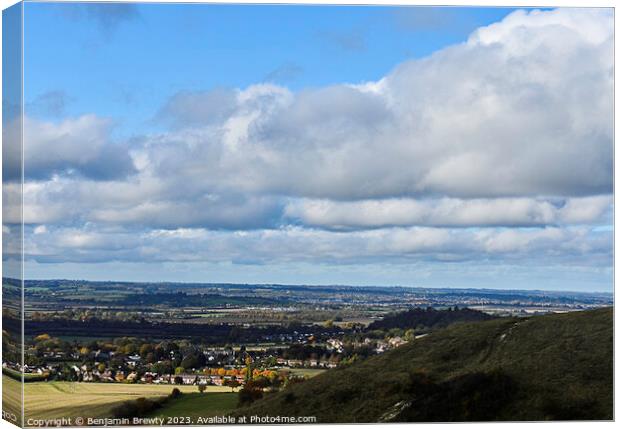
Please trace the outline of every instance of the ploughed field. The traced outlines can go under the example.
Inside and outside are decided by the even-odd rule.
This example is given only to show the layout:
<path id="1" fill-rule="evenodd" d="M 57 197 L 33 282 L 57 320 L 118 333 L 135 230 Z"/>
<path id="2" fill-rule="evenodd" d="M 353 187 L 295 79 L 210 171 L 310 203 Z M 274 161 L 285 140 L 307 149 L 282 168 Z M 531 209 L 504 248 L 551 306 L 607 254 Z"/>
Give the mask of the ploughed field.
<path id="1" fill-rule="evenodd" d="M 131 401 L 141 398 L 148 398 L 152 399 L 167 396 L 176 386 L 184 395 L 197 393 L 197 386 L 182 386 L 143 384 L 97 383 L 47 382 L 30 382 L 25 384 L 24 390 L 26 414 L 24 418 L 46 419 L 68 417 L 110 417 L 112 409 L 126 401 Z M 4 396 L 3 406 L 19 414 L 19 382 L 3 375 L 3 389 L 18 393 L 16 395 Z M 206 397 L 233 391 L 229 387 L 209 386 L 206 393 L 201 394 Z M 7 398 L 15 398 L 16 401 L 12 400 L 7 404 Z"/>

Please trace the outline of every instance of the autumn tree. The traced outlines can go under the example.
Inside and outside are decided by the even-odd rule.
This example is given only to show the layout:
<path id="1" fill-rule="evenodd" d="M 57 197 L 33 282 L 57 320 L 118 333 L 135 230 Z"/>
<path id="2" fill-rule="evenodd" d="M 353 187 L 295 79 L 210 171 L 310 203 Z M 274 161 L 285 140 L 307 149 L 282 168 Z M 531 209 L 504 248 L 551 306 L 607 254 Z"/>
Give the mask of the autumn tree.
<path id="1" fill-rule="evenodd" d="M 43 334 L 39 334 L 41 335 L 36 336 L 34 340 L 37 342 L 47 341 L 51 339 L 51 337 L 49 334 L 45 333 Z"/>

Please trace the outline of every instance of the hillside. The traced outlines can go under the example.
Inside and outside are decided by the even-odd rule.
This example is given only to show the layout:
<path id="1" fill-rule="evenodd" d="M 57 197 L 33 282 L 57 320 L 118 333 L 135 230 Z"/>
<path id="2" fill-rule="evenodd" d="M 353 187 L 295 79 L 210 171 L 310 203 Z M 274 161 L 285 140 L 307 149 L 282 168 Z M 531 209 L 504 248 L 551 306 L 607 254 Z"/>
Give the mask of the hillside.
<path id="1" fill-rule="evenodd" d="M 446 327 L 454 323 L 465 322 L 475 322 L 493 319 L 495 317 L 483 312 L 474 310 L 467 308 L 449 308 L 446 310 L 437 310 L 431 307 L 425 308 L 417 307 L 406 311 L 387 315 L 383 319 L 375 321 L 368 326 L 367 331 L 378 330 L 387 330 L 395 328 L 404 329 L 415 329 L 417 333 L 432 329 Z"/>
<path id="2" fill-rule="evenodd" d="M 506 318 L 468 324 L 456 324 L 387 353 L 348 367 L 330 371 L 278 393 L 269 395 L 248 407 L 237 410 L 239 415 L 317 416 L 318 422 L 437 421 L 613 419 L 613 308 L 590 311 L 530 317 L 526 319 Z"/>

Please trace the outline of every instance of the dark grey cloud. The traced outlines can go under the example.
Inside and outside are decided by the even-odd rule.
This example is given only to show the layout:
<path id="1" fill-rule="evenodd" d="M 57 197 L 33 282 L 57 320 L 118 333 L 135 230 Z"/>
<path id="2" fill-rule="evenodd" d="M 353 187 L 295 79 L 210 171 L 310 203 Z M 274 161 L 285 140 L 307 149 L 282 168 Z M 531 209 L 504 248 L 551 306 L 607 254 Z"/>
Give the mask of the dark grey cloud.
<path id="1" fill-rule="evenodd" d="M 41 115 L 57 117 L 64 115 L 68 104 L 73 100 L 65 91 L 59 90 L 44 92 L 33 99 L 33 100 L 26 104 L 26 115 Z"/>
<path id="2" fill-rule="evenodd" d="M 366 37 L 364 31 L 357 29 L 353 29 L 346 31 L 339 31 L 327 30 L 319 32 L 319 36 L 324 42 L 330 46 L 336 47 L 340 50 L 353 53 L 358 53 L 366 51 L 367 45 Z"/>
<path id="3" fill-rule="evenodd" d="M 96 180 L 107 180 L 115 178 L 124 178 L 136 172 L 127 145 L 111 142 L 111 122 L 90 114 L 81 117 L 54 122 L 37 120 L 29 117 L 25 117 L 23 142 L 24 174 L 27 179 L 38 180 L 45 180 L 57 175 L 81 177 Z M 20 148 L 14 145 L 8 155 L 10 162 L 16 164 L 21 157 Z"/>
<path id="4" fill-rule="evenodd" d="M 156 116 L 154 120 L 159 122 L 163 122 L 175 128 L 194 126 L 205 126 L 211 124 L 220 123 L 230 116 L 238 106 L 237 97 L 237 90 L 226 88 L 217 88 L 207 91 L 200 91 L 196 92 L 184 91 L 178 93 L 171 97 Z"/>
<path id="5" fill-rule="evenodd" d="M 465 14 L 458 12 L 458 8 L 452 7 L 424 6 L 413 6 L 411 7 L 404 7 L 394 8 L 392 12 L 395 21 L 398 27 L 403 30 L 418 33 L 440 33 L 447 34 L 473 31 L 477 26 L 475 20 Z"/>
<path id="6" fill-rule="evenodd" d="M 276 83 L 281 84 L 285 84 L 295 80 L 304 72 L 303 68 L 298 65 L 292 63 L 288 63 L 280 66 L 276 68 L 270 72 L 263 78 L 263 82 Z"/>
<path id="7" fill-rule="evenodd" d="M 110 3 L 64 3 L 56 6 L 60 10 L 62 14 L 70 19 L 88 19 L 94 21 L 102 32 L 107 36 L 113 34 L 121 24 L 140 18 L 139 5 L 130 3 Z"/>

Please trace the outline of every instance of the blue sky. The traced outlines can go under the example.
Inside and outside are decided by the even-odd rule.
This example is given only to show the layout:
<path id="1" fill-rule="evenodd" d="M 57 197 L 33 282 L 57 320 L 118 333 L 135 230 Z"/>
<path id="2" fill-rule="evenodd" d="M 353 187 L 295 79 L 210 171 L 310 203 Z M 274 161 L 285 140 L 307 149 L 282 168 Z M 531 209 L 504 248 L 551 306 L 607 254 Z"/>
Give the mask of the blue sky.
<path id="1" fill-rule="evenodd" d="M 443 47 L 464 41 L 475 28 L 500 20 L 513 10 L 506 8 L 425 8 L 318 6 L 267 6 L 143 4 L 116 4 L 113 12 L 106 12 L 106 5 L 27 3 L 25 8 L 26 22 L 26 102 L 33 103 L 52 91 L 64 95 L 65 115 L 79 115 L 87 112 L 115 118 L 119 125 L 117 131 L 126 135 L 159 128 L 154 118 L 166 99 L 180 91 L 206 90 L 219 87 L 242 88 L 258 82 L 271 80 L 296 90 L 345 82 L 354 83 L 377 80 L 405 59 L 424 57 Z M 50 110 L 38 108 L 32 113 L 49 117 Z M 100 16 L 113 15 L 108 21 Z"/>
<path id="2" fill-rule="evenodd" d="M 434 286 L 612 291 L 613 189 L 613 15 L 610 9 L 515 10 L 502 8 L 441 8 L 27 3 L 25 9 L 25 227 L 26 277 L 171 281 Z M 4 191 L 7 201 L 18 197 L 17 177 L 6 177 Z M 5 213 L 5 239 L 9 243 L 18 215 Z M 4 122 L 10 138 L 14 124 Z M 9 162 L 20 155 L 8 153 Z"/>

